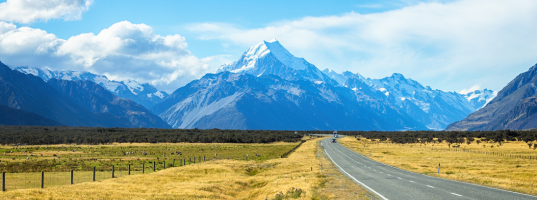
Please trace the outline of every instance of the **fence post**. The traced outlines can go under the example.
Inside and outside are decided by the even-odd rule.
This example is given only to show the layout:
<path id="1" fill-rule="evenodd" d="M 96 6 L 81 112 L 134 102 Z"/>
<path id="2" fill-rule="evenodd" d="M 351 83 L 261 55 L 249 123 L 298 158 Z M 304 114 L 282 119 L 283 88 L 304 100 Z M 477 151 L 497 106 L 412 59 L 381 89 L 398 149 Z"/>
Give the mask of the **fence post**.
<path id="1" fill-rule="evenodd" d="M 112 165 L 112 178 L 114 178 L 114 165 Z"/>
<path id="2" fill-rule="evenodd" d="M 155 165 L 155 161 L 153 161 L 153 170 L 154 172 L 156 168 Z"/>
<path id="3" fill-rule="evenodd" d="M 206 156 L 204 156 L 203 159 L 204 163 L 206 160 Z"/>
<path id="4" fill-rule="evenodd" d="M 142 172 L 144 175 L 145 171 L 145 163 L 142 163 Z"/>
<path id="5" fill-rule="evenodd" d="M 163 169 L 166 169 L 165 161 L 163 161 Z"/>
<path id="6" fill-rule="evenodd" d="M 131 175 L 131 164 L 128 164 L 128 175 Z"/>
<path id="7" fill-rule="evenodd" d="M 43 190 L 44 186 L 44 171 L 42 171 L 41 176 L 41 187 Z"/>
<path id="8" fill-rule="evenodd" d="M 74 184 L 73 177 L 73 170 L 70 171 L 71 179 L 70 181 L 71 185 Z"/>
<path id="9" fill-rule="evenodd" d="M 439 161 L 438 170 L 438 175 L 440 171 L 440 163 Z"/>
<path id="10" fill-rule="evenodd" d="M 173 167 L 175 167 L 175 159 L 173 159 L 172 166 Z"/>
<path id="11" fill-rule="evenodd" d="M 93 170 L 93 181 L 97 180 L 96 179 L 96 168 L 94 165 Z"/>
<path id="12" fill-rule="evenodd" d="M 6 191 L 5 188 L 5 172 L 2 172 L 2 191 Z"/>

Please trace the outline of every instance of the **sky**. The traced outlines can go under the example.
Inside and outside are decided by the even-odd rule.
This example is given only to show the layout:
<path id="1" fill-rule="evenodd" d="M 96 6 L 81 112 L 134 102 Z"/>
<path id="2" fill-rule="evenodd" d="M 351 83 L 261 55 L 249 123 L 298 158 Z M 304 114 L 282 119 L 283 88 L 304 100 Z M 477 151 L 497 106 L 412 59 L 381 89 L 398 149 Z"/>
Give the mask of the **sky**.
<path id="1" fill-rule="evenodd" d="M 266 40 L 275 38 L 295 56 L 302 57 L 322 70 L 328 68 L 337 72 L 350 71 L 371 78 L 382 78 L 398 72 L 427 86 L 446 91 L 463 91 L 488 88 L 496 91 L 501 89 L 511 80 L 537 63 L 537 0 L 495 0 L 421 1 L 409 0 L 353 1 L 209 1 L 147 1 L 56 0 L 52 1 L 30 0 L 0 1 L 0 61 L 11 67 L 26 66 L 59 70 L 87 71 L 104 75 L 114 80 L 132 79 L 142 83 L 148 82 L 165 91 L 170 92 L 207 73 L 213 73 L 223 64 L 237 60 L 249 47 Z"/>

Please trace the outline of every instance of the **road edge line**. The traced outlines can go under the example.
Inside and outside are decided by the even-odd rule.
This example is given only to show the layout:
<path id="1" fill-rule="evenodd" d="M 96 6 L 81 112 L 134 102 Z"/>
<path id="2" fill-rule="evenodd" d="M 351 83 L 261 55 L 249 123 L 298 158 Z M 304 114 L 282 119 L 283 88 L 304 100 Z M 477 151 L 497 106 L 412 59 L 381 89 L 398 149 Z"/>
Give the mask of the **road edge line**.
<path id="1" fill-rule="evenodd" d="M 348 176 L 361 185 L 365 187 L 380 197 L 385 200 L 389 200 L 388 199 L 384 197 L 384 196 L 372 189 L 368 186 L 359 181 L 351 175 L 348 173 L 343 169 L 336 163 L 333 160 L 329 154 L 326 150 L 325 148 L 324 150 L 327 155 L 328 155 L 332 162 L 333 163 L 342 171 L 348 175 Z"/>

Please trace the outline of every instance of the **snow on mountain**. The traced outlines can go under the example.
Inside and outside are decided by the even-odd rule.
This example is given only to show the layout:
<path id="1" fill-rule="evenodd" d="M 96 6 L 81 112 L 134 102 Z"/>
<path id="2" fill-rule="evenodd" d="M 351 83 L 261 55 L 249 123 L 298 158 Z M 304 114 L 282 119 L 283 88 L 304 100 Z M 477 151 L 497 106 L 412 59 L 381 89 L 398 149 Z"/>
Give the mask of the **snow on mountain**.
<path id="1" fill-rule="evenodd" d="M 476 110 L 482 108 L 488 104 L 492 99 L 497 96 L 498 91 L 494 91 L 486 89 L 482 89 L 484 90 L 477 90 L 470 92 L 460 92 L 473 106 Z"/>
<path id="2" fill-rule="evenodd" d="M 327 68 L 328 69 L 323 70 L 322 72 L 326 75 L 334 80 L 341 86 L 343 86 L 345 83 L 347 79 L 346 77 L 341 74 L 338 73 L 332 70 Z"/>
<path id="3" fill-rule="evenodd" d="M 476 110 L 473 104 L 463 95 L 453 92 L 446 92 L 439 90 L 435 90 L 429 87 L 425 87 L 416 81 L 405 77 L 401 74 L 395 73 L 392 76 L 380 79 L 365 78 L 359 74 L 346 71 L 345 73 L 339 74 L 331 70 L 327 69 L 322 72 L 337 81 L 339 85 L 349 88 L 368 97 L 380 100 L 384 100 L 377 94 L 382 94 L 389 103 L 394 107 L 406 113 L 426 126 L 431 129 L 442 130 L 449 124 L 455 121 L 462 119 Z"/>
<path id="4" fill-rule="evenodd" d="M 26 74 L 31 74 L 40 78 L 47 82 L 51 79 L 56 78 L 56 79 L 76 81 L 79 80 L 88 80 L 96 83 L 116 95 L 123 98 L 130 99 L 142 105 L 147 108 L 150 108 L 156 104 L 164 100 L 168 95 L 167 92 L 159 91 L 153 86 L 146 83 L 141 84 L 133 80 L 117 81 L 109 80 L 105 75 L 98 75 L 88 72 L 66 71 L 53 71 L 46 68 L 16 67 L 18 68 L 13 69 Z"/>
<path id="5" fill-rule="evenodd" d="M 218 69 L 217 73 L 228 71 L 233 73 L 250 74 L 255 76 L 270 75 L 276 75 L 287 80 L 297 80 L 302 79 L 312 81 L 321 81 L 330 84 L 337 84 L 337 82 L 330 78 L 313 65 L 302 58 L 295 57 L 276 40 L 264 41 L 252 47 L 242 55 L 238 61 L 228 64 L 223 65 Z"/>
<path id="6" fill-rule="evenodd" d="M 275 76 L 254 76 L 250 74 L 231 73 L 226 71 L 216 74 L 207 74 L 199 80 L 195 80 L 173 92 L 166 100 L 152 108 L 153 112 L 158 114 L 164 120 L 175 128 L 191 128 L 250 129 L 295 130 L 403 130 L 409 127 L 416 129 L 424 129 L 425 127 L 408 117 L 402 115 L 388 106 L 373 107 L 356 100 L 353 90 L 335 85 L 323 83 L 318 84 L 311 81 L 300 80 L 292 81 Z"/>
<path id="7" fill-rule="evenodd" d="M 537 63 L 527 71 L 520 74 L 507 84 L 503 89 L 496 93 L 489 90 L 468 92 L 466 94 L 469 99 L 478 100 L 483 96 L 482 101 L 486 99 L 488 95 L 493 99 L 482 108 L 471 114 L 464 119 L 451 124 L 445 130 L 470 131 L 479 130 L 483 131 L 498 130 L 525 130 L 537 127 L 537 77 Z"/>

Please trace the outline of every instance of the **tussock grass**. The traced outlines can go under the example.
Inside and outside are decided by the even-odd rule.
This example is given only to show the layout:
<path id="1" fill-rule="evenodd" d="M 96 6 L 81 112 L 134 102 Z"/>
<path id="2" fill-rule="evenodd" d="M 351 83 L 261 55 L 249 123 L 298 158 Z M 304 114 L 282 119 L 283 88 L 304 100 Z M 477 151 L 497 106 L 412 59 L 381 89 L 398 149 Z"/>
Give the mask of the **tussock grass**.
<path id="1" fill-rule="evenodd" d="M 514 158 L 475 153 L 463 152 L 459 150 L 463 149 L 477 151 L 493 152 L 514 155 L 530 155 L 535 156 L 537 153 L 534 149 L 529 149 L 527 143 L 519 141 L 503 143 L 500 147 L 497 143 L 461 144 L 457 152 L 452 146 L 449 152 L 447 143 L 425 144 L 403 144 L 379 143 L 375 141 L 363 139 L 358 140 L 351 137 L 347 137 L 339 140 L 343 145 L 363 155 L 368 156 L 371 150 L 371 159 L 406 170 L 438 177 L 504 189 L 528 194 L 537 195 L 537 160 Z M 441 164 L 440 174 L 437 174 L 439 161 Z M 441 150 L 434 150 L 430 147 L 439 148 Z"/>
<path id="2" fill-rule="evenodd" d="M 267 199 L 325 199 L 325 196 L 332 197 L 337 197 L 336 192 L 342 193 L 342 191 L 325 191 L 327 183 L 341 183 L 357 185 L 347 180 L 333 182 L 335 175 L 329 176 L 320 176 L 318 166 L 320 161 L 317 157 L 317 144 L 318 138 L 304 143 L 286 158 L 282 158 L 260 161 L 217 160 L 159 171 L 149 174 L 125 176 L 118 178 L 105 180 L 100 182 L 93 182 L 57 187 L 53 187 L 42 189 L 29 189 L 8 191 L 0 194 L 0 198 L 5 199 Z M 324 196 L 318 196 L 319 191 Z"/>
<path id="3" fill-rule="evenodd" d="M 7 172 L 63 172 L 71 170 L 90 171 L 93 167 L 97 167 L 97 170 L 110 170 L 112 164 L 119 168 L 126 168 L 128 164 L 132 164 L 133 170 L 141 170 L 142 163 L 146 163 L 146 167 L 150 162 L 157 161 L 157 170 L 161 170 L 163 161 L 165 161 L 169 167 L 174 159 L 177 163 L 184 159 L 188 162 L 189 160 L 198 162 L 205 156 L 206 160 L 217 159 L 225 159 L 246 160 L 247 156 L 249 160 L 254 160 L 261 161 L 270 159 L 279 158 L 284 154 L 298 145 L 299 142 L 292 143 L 281 142 L 262 144 L 205 143 L 161 143 L 157 144 L 145 143 L 117 143 L 105 145 L 81 145 L 69 144 L 57 145 L 21 146 L 17 147 L 9 146 L 0 146 L 0 171 Z M 142 155 L 144 151 L 147 155 Z"/>

